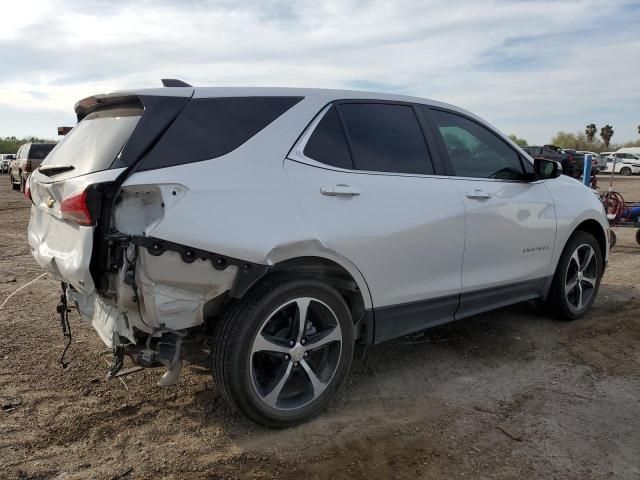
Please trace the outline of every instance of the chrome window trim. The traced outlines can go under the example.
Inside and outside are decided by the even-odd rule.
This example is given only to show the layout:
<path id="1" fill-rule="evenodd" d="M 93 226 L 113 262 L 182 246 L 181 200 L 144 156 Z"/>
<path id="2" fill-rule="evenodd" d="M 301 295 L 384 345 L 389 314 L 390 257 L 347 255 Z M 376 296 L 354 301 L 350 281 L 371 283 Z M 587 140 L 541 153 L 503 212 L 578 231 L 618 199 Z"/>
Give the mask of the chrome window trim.
<path id="1" fill-rule="evenodd" d="M 331 108 L 335 102 L 331 102 L 324 107 L 316 116 L 303 132 L 286 158 L 293 161 L 315 167 L 345 173 L 374 175 L 395 176 L 442 179 L 476 181 L 483 181 L 507 183 L 537 183 L 543 180 L 528 181 L 520 180 L 497 179 L 474 177 L 467 177 L 448 175 L 403 173 L 401 172 L 388 172 L 348 169 L 338 167 L 320 162 L 305 155 L 304 150 L 311 136 L 322 119 Z"/>

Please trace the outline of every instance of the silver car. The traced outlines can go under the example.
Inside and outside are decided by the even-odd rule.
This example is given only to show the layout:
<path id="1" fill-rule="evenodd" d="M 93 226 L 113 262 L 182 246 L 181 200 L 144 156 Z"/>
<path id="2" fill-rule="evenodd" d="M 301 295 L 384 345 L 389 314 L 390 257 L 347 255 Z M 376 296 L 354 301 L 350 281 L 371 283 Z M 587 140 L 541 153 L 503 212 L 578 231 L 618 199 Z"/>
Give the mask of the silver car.
<path id="1" fill-rule="evenodd" d="M 115 355 L 109 375 L 118 376 L 126 354 L 140 367 L 165 366 L 161 386 L 176 382 L 185 354 L 196 349 L 208 349 L 214 380 L 227 402 L 257 422 L 279 427 L 297 424 L 322 411 L 347 375 L 356 343 L 371 345 L 517 302 L 536 300 L 550 315 L 573 320 L 585 314 L 595 300 L 608 255 L 608 225 L 601 203 L 588 187 L 561 174 L 558 162 L 532 159 L 510 139 L 470 112 L 441 102 L 388 94 L 317 89 L 195 88 L 183 85 L 171 88 L 129 91 L 86 98 L 75 106 L 79 122 L 31 176 L 27 193 L 33 200 L 28 240 L 37 263 L 62 281 L 61 321 L 66 322 L 67 302 L 72 302 Z"/>

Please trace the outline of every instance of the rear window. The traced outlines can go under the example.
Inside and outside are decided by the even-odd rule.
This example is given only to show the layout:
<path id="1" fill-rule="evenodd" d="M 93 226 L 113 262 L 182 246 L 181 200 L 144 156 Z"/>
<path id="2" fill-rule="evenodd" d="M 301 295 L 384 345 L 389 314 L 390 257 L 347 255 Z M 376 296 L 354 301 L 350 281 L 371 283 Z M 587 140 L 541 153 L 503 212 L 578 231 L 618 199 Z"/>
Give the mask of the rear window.
<path id="1" fill-rule="evenodd" d="M 304 149 L 304 155 L 319 162 L 329 165 L 346 169 L 352 169 L 353 167 L 348 146 L 335 106 L 332 106 L 327 112 L 318 124 L 310 138 Z"/>
<path id="2" fill-rule="evenodd" d="M 303 97 L 230 97 L 228 98 L 212 98 L 191 100 L 146 157 L 141 161 L 139 170 L 148 170 L 207 160 L 222 156 L 234 150 L 247 141 L 300 101 Z"/>
<path id="3" fill-rule="evenodd" d="M 365 103 L 347 103 L 339 106 L 339 110 L 345 123 L 348 138 L 353 156 L 353 161 L 357 170 L 420 174 L 433 174 L 429 152 L 422 131 L 412 107 L 406 105 Z"/>
<path id="4" fill-rule="evenodd" d="M 109 169 L 113 162 L 133 131 L 142 114 L 142 108 L 133 106 L 107 108 L 91 113 L 75 126 L 51 152 L 41 166 L 73 166 L 72 176 L 76 176 Z"/>
<path id="5" fill-rule="evenodd" d="M 35 160 L 41 160 L 45 158 L 52 150 L 56 146 L 55 142 L 50 144 L 32 144 L 29 149 L 28 158 Z"/>

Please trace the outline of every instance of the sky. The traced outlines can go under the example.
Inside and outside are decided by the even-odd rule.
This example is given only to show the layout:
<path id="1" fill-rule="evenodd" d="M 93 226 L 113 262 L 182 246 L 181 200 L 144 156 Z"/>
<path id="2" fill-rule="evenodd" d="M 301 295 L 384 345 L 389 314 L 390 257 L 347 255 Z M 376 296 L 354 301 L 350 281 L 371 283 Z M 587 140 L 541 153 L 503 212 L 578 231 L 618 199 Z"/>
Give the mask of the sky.
<path id="1" fill-rule="evenodd" d="M 34 135 L 55 139 L 57 126 L 75 124 L 74 102 L 89 95 L 122 89 L 160 86 L 160 78 L 179 78 L 195 86 L 291 86 L 356 89 L 414 95 L 451 103 L 472 111 L 508 134 L 513 133 L 533 144 L 547 143 L 558 130 L 577 132 L 593 121 L 599 128 L 608 122 L 615 128 L 614 143 L 637 139 L 640 120 L 640 0 L 479 1 L 475 0 L 385 1 L 348 0 L 328 1 L 232 0 L 113 1 L 99 0 L 0 0 L 0 137 Z"/>

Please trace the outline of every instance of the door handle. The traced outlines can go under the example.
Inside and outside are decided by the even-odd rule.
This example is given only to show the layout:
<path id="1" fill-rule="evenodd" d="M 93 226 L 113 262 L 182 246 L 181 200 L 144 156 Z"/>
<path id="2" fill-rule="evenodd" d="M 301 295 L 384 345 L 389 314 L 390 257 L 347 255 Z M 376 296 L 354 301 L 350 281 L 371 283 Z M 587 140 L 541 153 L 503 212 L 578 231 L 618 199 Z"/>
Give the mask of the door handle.
<path id="1" fill-rule="evenodd" d="M 351 197 L 360 195 L 361 191 L 357 188 L 344 184 L 340 184 L 328 187 L 324 186 L 320 189 L 321 194 L 328 196 L 351 196 Z"/>
<path id="2" fill-rule="evenodd" d="M 483 190 L 476 189 L 475 191 L 469 192 L 466 193 L 466 197 L 470 199 L 483 200 L 489 199 L 491 196 L 489 193 Z"/>

